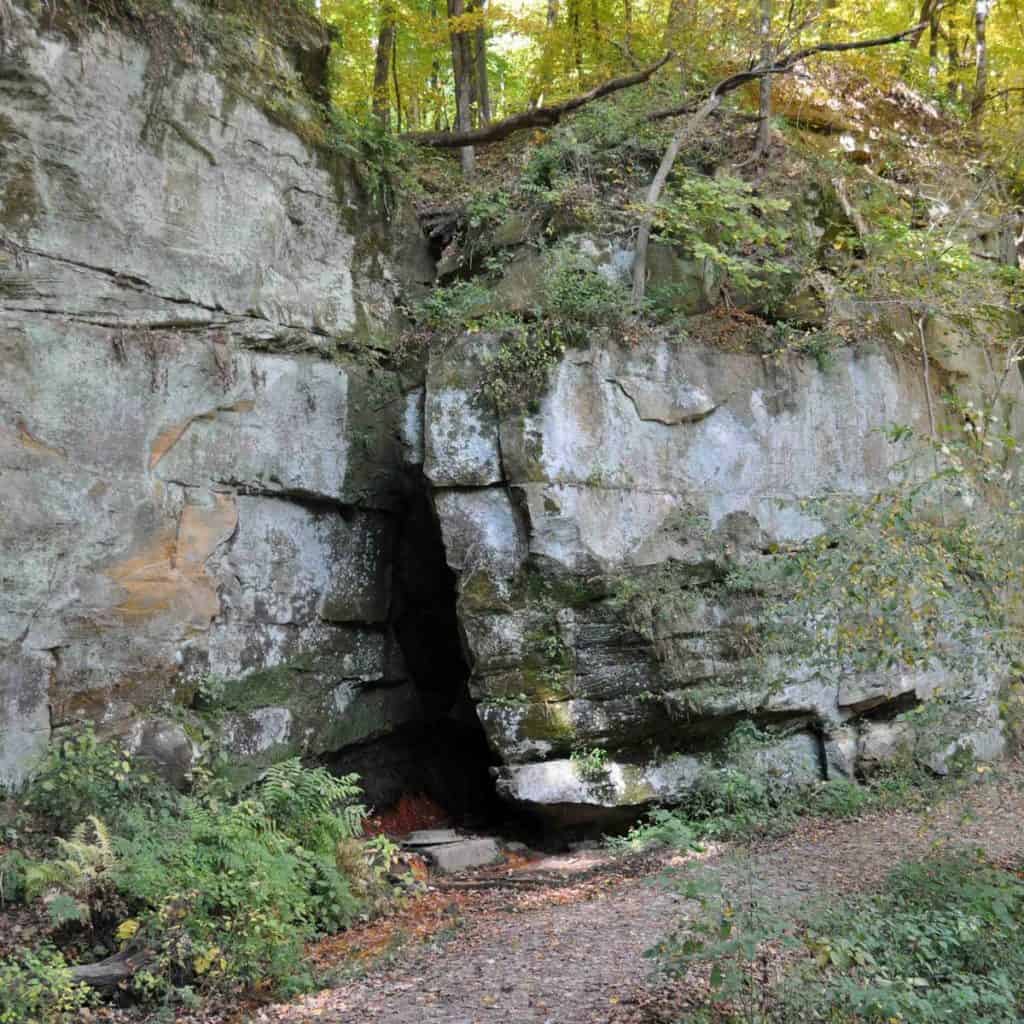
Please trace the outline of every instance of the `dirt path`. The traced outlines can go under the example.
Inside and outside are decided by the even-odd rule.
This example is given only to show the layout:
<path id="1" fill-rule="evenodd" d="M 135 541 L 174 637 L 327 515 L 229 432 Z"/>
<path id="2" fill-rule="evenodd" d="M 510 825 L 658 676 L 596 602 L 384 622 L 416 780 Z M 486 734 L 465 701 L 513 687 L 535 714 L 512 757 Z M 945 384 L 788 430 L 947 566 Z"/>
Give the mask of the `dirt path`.
<path id="1" fill-rule="evenodd" d="M 649 865 L 644 877 L 622 878 L 609 863 L 607 875 L 561 890 L 533 891 L 526 900 L 491 890 L 463 903 L 456 919 L 463 921 L 448 941 L 411 944 L 385 965 L 363 977 L 294 1004 L 264 1008 L 252 1019 L 269 1024 L 373 1022 L 381 1024 L 604 1024 L 645 1019 L 632 1010 L 650 975 L 650 963 L 642 954 L 677 921 L 685 906 L 656 865 Z M 1024 789 L 1018 774 L 921 813 L 893 812 L 839 822 L 806 821 L 789 837 L 744 849 L 719 848 L 678 867 L 680 874 L 705 868 L 781 901 L 839 894 L 878 884 L 902 860 L 920 859 L 936 844 L 982 846 L 994 857 L 1024 853 Z"/>

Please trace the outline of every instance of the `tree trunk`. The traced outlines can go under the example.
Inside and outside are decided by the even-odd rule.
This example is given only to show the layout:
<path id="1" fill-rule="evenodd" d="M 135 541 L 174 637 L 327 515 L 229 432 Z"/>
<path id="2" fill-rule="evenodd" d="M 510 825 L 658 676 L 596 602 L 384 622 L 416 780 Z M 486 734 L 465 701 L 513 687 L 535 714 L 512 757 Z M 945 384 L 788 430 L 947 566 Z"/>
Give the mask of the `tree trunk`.
<path id="1" fill-rule="evenodd" d="M 772 108 L 772 75 L 765 75 L 759 81 L 759 97 L 758 124 L 754 156 L 754 160 L 760 160 L 767 152 L 770 140 L 770 120 Z M 761 45 L 761 65 L 769 65 L 772 61 L 772 41 L 771 37 L 772 19 L 772 0 L 760 0 L 760 11 L 759 34 Z"/>
<path id="2" fill-rule="evenodd" d="M 388 0 L 382 0 L 374 72 L 371 104 L 373 114 L 386 130 L 390 128 L 390 97 L 389 99 L 391 61 L 395 44 L 395 14 L 393 4 Z"/>
<path id="3" fill-rule="evenodd" d="M 954 103 L 959 99 L 960 85 L 958 74 L 960 66 L 956 37 L 950 32 L 947 42 L 949 80 L 947 86 L 947 97 L 950 103 Z"/>
<path id="4" fill-rule="evenodd" d="M 113 990 L 129 980 L 140 970 L 152 962 L 153 954 L 145 951 L 134 952 L 122 951 L 100 962 L 89 964 L 72 966 L 70 970 L 73 982 L 83 984 L 99 990 Z"/>
<path id="5" fill-rule="evenodd" d="M 393 35 L 393 48 L 391 65 L 394 91 L 395 97 L 396 121 L 396 132 L 401 133 L 402 129 L 402 104 L 398 73 L 397 26 Z"/>
<path id="6" fill-rule="evenodd" d="M 479 115 L 479 123 L 484 126 L 491 121 L 491 109 L 487 65 L 487 37 L 486 26 L 481 19 L 481 23 L 476 30 L 475 49 L 477 92 Z M 482 16 L 486 13 L 487 5 L 487 0 L 479 0 L 478 8 Z"/>
<path id="7" fill-rule="evenodd" d="M 456 112 L 455 129 L 457 133 L 469 132 L 471 128 L 471 82 L 473 71 L 471 56 L 468 52 L 467 33 L 451 28 L 450 33 Z M 474 147 L 467 145 L 460 148 L 460 159 L 464 175 L 469 176 L 473 173 L 475 161 Z M 447 7 L 449 18 L 461 18 L 465 13 L 464 0 L 447 0 Z"/>
<path id="8" fill-rule="evenodd" d="M 578 81 L 582 81 L 583 75 L 583 54 L 581 32 L 580 0 L 569 0 L 568 7 L 568 16 L 572 39 L 573 62 L 576 72 Z"/>
<path id="9" fill-rule="evenodd" d="M 986 100 L 988 74 L 987 21 L 991 6 L 991 0 L 975 0 L 976 77 L 971 107 L 971 125 L 976 130 L 980 125 Z"/>
<path id="10" fill-rule="evenodd" d="M 496 142 L 506 138 L 518 131 L 530 128 L 548 128 L 558 124 L 564 116 L 594 101 L 647 81 L 666 64 L 671 55 L 666 54 L 662 59 L 647 67 L 627 75 L 605 81 L 587 92 L 548 107 L 534 106 L 524 112 L 510 116 L 487 126 L 466 132 L 418 132 L 406 133 L 402 138 L 416 144 L 440 148 L 458 148 Z"/>
<path id="11" fill-rule="evenodd" d="M 929 80 L 933 83 L 938 81 L 939 68 L 940 14 L 937 9 L 933 9 L 930 16 L 929 41 L 929 68 L 928 72 Z"/>

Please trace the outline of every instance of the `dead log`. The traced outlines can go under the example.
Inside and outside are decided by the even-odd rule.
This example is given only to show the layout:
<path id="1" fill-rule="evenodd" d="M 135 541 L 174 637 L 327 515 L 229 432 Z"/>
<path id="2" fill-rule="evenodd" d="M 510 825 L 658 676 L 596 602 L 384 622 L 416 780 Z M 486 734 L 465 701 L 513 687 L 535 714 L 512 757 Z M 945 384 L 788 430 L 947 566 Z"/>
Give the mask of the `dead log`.
<path id="1" fill-rule="evenodd" d="M 132 953 L 123 951 L 96 963 L 72 966 L 70 970 L 73 981 L 100 990 L 110 990 L 115 989 L 131 978 L 153 960 L 153 954 L 148 951 L 139 951 Z"/>
<path id="2" fill-rule="evenodd" d="M 589 103 L 635 85 L 648 81 L 673 56 L 670 51 L 656 63 L 635 73 L 606 81 L 588 92 L 550 106 L 535 108 L 476 129 L 459 132 L 417 132 L 405 133 L 400 137 L 412 143 L 437 148 L 456 148 L 498 142 L 518 131 L 531 128 L 548 128 L 554 126 L 566 115 Z"/>

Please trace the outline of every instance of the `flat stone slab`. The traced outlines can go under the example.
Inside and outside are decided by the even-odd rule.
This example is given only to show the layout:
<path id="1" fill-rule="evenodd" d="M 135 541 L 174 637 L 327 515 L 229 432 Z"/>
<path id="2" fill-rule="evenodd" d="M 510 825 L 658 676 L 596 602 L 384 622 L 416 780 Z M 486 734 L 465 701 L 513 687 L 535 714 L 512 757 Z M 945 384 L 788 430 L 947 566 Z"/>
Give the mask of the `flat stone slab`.
<path id="1" fill-rule="evenodd" d="M 434 846 L 423 847 L 418 850 L 432 860 L 435 870 L 441 873 L 451 873 L 500 862 L 502 858 L 497 842 L 490 838 L 472 838 Z"/>
<path id="2" fill-rule="evenodd" d="M 430 830 L 419 830 L 411 832 L 403 842 L 404 847 L 420 847 L 460 842 L 460 836 L 452 829 L 432 829 Z"/>

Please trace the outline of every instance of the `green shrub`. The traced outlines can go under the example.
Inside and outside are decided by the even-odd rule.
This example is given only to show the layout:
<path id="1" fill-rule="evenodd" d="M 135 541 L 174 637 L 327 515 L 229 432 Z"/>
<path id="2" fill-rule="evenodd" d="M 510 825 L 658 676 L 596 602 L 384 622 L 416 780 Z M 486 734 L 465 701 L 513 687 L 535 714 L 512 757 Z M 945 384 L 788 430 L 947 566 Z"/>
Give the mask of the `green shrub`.
<path id="1" fill-rule="evenodd" d="M 788 201 L 758 196 L 750 184 L 734 177 L 708 177 L 685 170 L 675 175 L 658 209 L 655 226 L 659 239 L 681 245 L 695 258 L 709 260 L 743 292 L 767 292 L 770 297 L 779 297 L 795 271 L 779 261 L 791 237 L 780 218 L 789 208 Z"/>
<path id="2" fill-rule="evenodd" d="M 637 852 L 653 848 L 662 848 L 676 850 L 690 850 L 696 847 L 696 833 L 692 825 L 683 815 L 665 808 L 654 808 L 646 814 L 642 821 L 630 829 L 625 836 L 609 838 L 610 848 L 623 852 Z"/>
<path id="3" fill-rule="evenodd" d="M 1024 1009 L 1024 953 L 1019 938 L 1024 919 L 1024 883 L 1015 872 L 990 866 L 975 856 L 962 854 L 901 866 L 891 877 L 883 894 L 852 900 L 826 911 L 806 930 L 805 943 L 816 959 L 782 989 L 784 1001 L 793 1007 L 816 1006 L 814 1020 L 956 1022 L 963 1021 L 1017 1024 Z"/>
<path id="4" fill-rule="evenodd" d="M 19 902 L 25 897 L 25 872 L 31 861 L 22 853 L 18 850 L 11 850 L 0 857 L 0 911 L 6 904 Z"/>
<path id="5" fill-rule="evenodd" d="M 558 246 L 551 250 L 548 260 L 544 300 L 545 311 L 560 323 L 563 334 L 570 343 L 576 343 L 585 339 L 587 333 L 595 327 L 613 325 L 621 320 L 630 300 L 624 287 L 601 273 L 590 258 L 565 246 Z"/>
<path id="6" fill-rule="evenodd" d="M 114 840 L 119 862 L 112 873 L 118 891 L 141 916 L 140 930 L 161 952 L 159 967 L 151 972 L 172 984 L 196 974 L 207 987 L 266 982 L 285 987 L 302 979 L 302 944 L 319 932 L 335 931 L 351 923 L 364 907 L 353 891 L 353 878 L 341 868 L 338 845 L 359 835 L 366 809 L 355 802 L 359 792 L 354 775 L 336 779 L 323 768 L 306 769 L 295 759 L 272 767 L 250 798 L 230 803 L 183 796 L 174 810 L 155 816 L 144 807 L 128 818 L 125 837 Z"/>
<path id="7" fill-rule="evenodd" d="M 752 879 L 727 890 L 720 882 L 691 880 L 682 888 L 685 898 L 697 901 L 698 910 L 647 953 L 669 974 L 684 975 L 693 965 L 711 965 L 711 998 L 719 1009 L 742 1007 L 742 1019 L 816 1022 L 836 1024 L 927 1024 L 968 1021 L 990 1024 L 1017 1024 L 1024 1006 L 1024 952 L 1018 938 L 1024 919 L 1024 883 L 1017 872 L 994 867 L 973 855 L 956 853 L 898 867 L 879 894 L 854 897 L 821 909 L 784 912 L 776 902 L 766 899 Z M 771 963 L 772 947 L 803 951 L 803 956 L 787 955 L 783 962 L 788 972 L 778 981 Z"/>
<path id="8" fill-rule="evenodd" d="M 565 352 L 566 341 L 556 324 L 530 325 L 504 317 L 499 324 L 503 329 L 498 349 L 489 361 L 487 374 L 482 385 L 482 393 L 501 411 L 527 404 L 535 399 L 546 388 L 549 372 Z"/>
<path id="9" fill-rule="evenodd" d="M 828 781 L 813 789 L 809 796 L 807 807 L 810 813 L 835 818 L 856 817 L 874 804 L 873 793 L 865 787 L 843 778 L 836 778 Z"/>
<path id="10" fill-rule="evenodd" d="M 600 782 L 606 780 L 608 773 L 608 754 L 606 750 L 598 747 L 591 748 L 579 748 L 572 751 L 570 759 L 576 773 L 582 780 L 590 782 Z"/>
<path id="11" fill-rule="evenodd" d="M 34 951 L 27 951 L 16 956 L 0 960 L 0 1024 L 62 1024 L 78 1019 L 78 1011 L 92 1003 L 92 996 L 86 986 L 74 982 L 70 971 L 61 955 L 51 948 Z"/>
<path id="12" fill-rule="evenodd" d="M 135 983 L 140 994 L 167 997 L 186 990 L 231 989 L 258 983 L 285 991 L 308 982 L 302 959 L 303 945 L 317 934 L 342 929 L 383 899 L 389 851 L 359 841 L 365 812 L 355 776 L 334 777 L 324 768 L 306 768 L 296 759 L 272 766 L 250 791 L 236 795 L 206 772 L 198 772 L 199 789 L 184 795 L 138 771 L 116 742 L 101 743 L 86 731 L 52 752 L 29 789 L 32 809 L 63 829 L 73 820 L 75 807 L 103 809 L 112 816 L 110 828 L 94 813 L 72 829 L 68 838 L 55 837 L 47 858 L 36 850 L 6 855 L 1 868 L 8 897 L 44 898 L 53 926 L 72 941 L 88 927 L 89 944 L 99 953 L 127 942 L 144 943 L 155 957 Z M 64 779 L 78 799 L 55 788 Z"/>
<path id="13" fill-rule="evenodd" d="M 90 726 L 51 745 L 27 787 L 23 799 L 25 808 L 43 819 L 53 832 L 68 835 L 76 825 L 92 816 L 113 824 L 128 806 L 149 800 L 163 788 L 155 778 L 135 766 L 130 754 L 116 741 L 100 742 Z"/>

